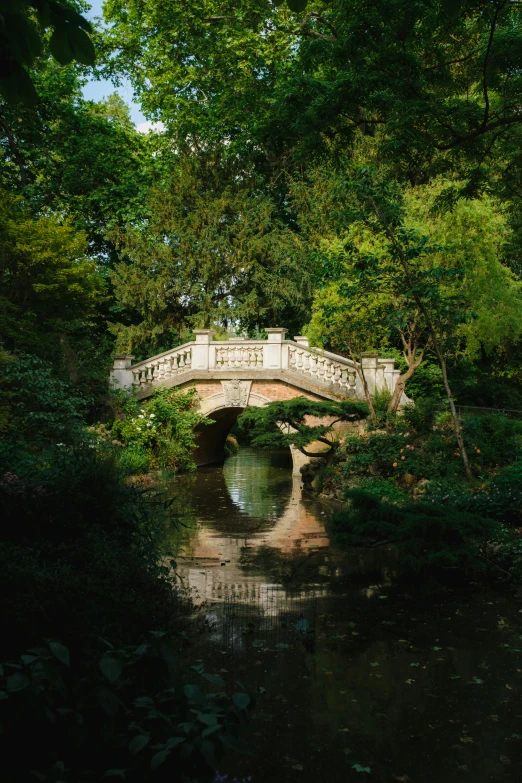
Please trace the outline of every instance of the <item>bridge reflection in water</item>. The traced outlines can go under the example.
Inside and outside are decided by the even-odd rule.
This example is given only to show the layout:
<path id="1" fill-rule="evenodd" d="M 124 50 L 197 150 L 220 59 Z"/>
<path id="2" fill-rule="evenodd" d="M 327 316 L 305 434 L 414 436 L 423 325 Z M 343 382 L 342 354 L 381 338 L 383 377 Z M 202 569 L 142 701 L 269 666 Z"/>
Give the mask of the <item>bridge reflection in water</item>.
<path id="1" fill-rule="evenodd" d="M 292 475 L 290 453 L 269 453 L 244 449 L 228 460 L 223 467 L 200 468 L 193 476 L 181 476 L 173 485 L 173 494 L 177 495 L 185 520 L 192 526 L 177 555 L 178 571 L 183 584 L 188 588 L 195 603 L 250 604 L 254 611 L 270 617 L 281 610 L 286 599 L 297 600 L 296 588 L 288 589 L 279 584 L 275 559 L 290 560 L 295 556 L 304 560 L 315 553 L 327 558 L 329 543 L 321 518 L 325 512 L 312 500 L 302 499 L 300 478 Z M 314 587 L 315 595 L 325 589 L 313 579 L 307 587 Z"/>

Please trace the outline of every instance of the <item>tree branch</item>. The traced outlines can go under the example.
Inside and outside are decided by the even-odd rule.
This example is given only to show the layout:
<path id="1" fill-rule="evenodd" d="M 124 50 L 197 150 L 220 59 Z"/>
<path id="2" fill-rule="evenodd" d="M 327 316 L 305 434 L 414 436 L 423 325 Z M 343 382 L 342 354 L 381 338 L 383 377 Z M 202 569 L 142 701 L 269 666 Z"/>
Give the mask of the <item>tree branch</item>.
<path id="1" fill-rule="evenodd" d="M 522 113 L 521 113 L 492 122 L 485 126 L 482 124 L 474 130 L 462 135 L 455 134 L 455 139 L 449 143 L 443 144 L 435 144 L 437 150 L 444 151 L 451 149 L 461 144 L 479 137 L 497 128 L 506 126 L 521 122 L 522 120 Z"/>

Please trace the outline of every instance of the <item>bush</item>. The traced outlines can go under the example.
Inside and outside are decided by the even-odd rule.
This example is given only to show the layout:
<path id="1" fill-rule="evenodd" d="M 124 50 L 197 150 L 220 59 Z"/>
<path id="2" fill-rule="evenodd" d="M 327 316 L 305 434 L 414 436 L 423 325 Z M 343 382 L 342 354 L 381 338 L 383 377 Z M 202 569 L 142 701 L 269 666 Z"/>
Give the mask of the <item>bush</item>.
<path id="1" fill-rule="evenodd" d="M 470 460 L 482 468 L 493 468 L 513 462 L 522 457 L 522 422 L 510 419 L 500 413 L 490 413 L 483 415 L 466 415 L 463 419 L 463 431 L 466 444 L 470 453 Z"/>
<path id="2" fill-rule="evenodd" d="M 334 513 L 328 525 L 334 544 L 347 547 L 361 544 L 392 543 L 398 546 L 401 565 L 414 571 L 437 567 L 461 567 L 468 571 L 484 571 L 487 566 L 483 548 L 485 543 L 499 535 L 500 527 L 494 522 L 471 513 L 462 512 L 429 503 L 420 502 L 397 506 L 391 503 L 384 502 L 365 492 L 353 491 L 348 494 L 350 505 L 345 511 Z"/>
<path id="3" fill-rule="evenodd" d="M 431 433 L 433 429 L 437 415 L 440 410 L 440 405 L 439 401 L 431 398 L 422 398 L 413 404 L 409 404 L 404 407 L 403 414 L 406 426 L 418 435 L 425 435 Z"/>
<path id="4" fill-rule="evenodd" d="M 127 468 L 134 460 L 141 470 L 147 462 L 147 468 L 152 467 L 171 470 L 188 470 L 196 468 L 192 456 L 196 443 L 195 427 L 204 424 L 212 424 L 212 420 L 196 411 L 198 397 L 195 388 L 185 391 L 164 388 L 155 391 L 151 398 L 141 402 L 134 398 L 125 399 L 118 416 L 112 425 L 111 438 L 132 452 L 132 457 L 122 457 L 123 463 Z M 99 428 L 94 427 L 90 429 L 94 435 Z"/>
<path id="5" fill-rule="evenodd" d="M 447 490 L 436 487 L 430 488 L 430 496 L 433 501 L 459 510 L 468 511 L 487 517 L 495 519 L 507 525 L 517 526 L 522 524 L 522 460 L 501 470 L 482 486 L 470 489 L 459 487 L 448 488 Z"/>
<path id="6" fill-rule="evenodd" d="M 72 385 L 56 378 L 50 364 L 34 356 L 22 354 L 14 357 L 3 365 L 3 386 L 8 396 L 7 426 L 3 435 L 21 444 L 41 445 L 62 442 L 70 444 L 82 438 L 84 430 L 83 418 L 89 401 L 78 394 Z"/>
<path id="7" fill-rule="evenodd" d="M 165 633 L 151 633 L 147 641 L 138 646 L 115 647 L 108 642 L 89 655 L 76 655 L 58 641 L 48 640 L 28 650 L 19 661 L 6 664 L 0 673 L 3 698 L 0 707 L 2 770 L 6 779 L 24 783 L 35 780 L 54 781 L 101 780 L 105 777 L 119 777 L 131 782 L 185 780 L 211 781 L 226 747 L 242 748 L 241 733 L 253 704 L 252 696 L 240 690 L 227 697 L 222 691 L 226 684 L 219 675 L 205 673 L 202 666 L 195 666 L 190 679 L 181 675 L 176 642 Z M 207 695 L 195 679 L 208 683 L 220 694 Z M 30 752 L 20 752 L 25 746 Z"/>

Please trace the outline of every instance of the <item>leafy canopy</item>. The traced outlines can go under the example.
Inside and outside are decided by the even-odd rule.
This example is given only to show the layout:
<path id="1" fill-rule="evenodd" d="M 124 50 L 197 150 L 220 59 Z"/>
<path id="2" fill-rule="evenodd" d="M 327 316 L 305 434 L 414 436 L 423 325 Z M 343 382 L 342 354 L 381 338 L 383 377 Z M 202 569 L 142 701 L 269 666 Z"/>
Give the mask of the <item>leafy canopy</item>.
<path id="1" fill-rule="evenodd" d="M 346 400 L 337 402 L 331 401 L 316 402 L 303 397 L 297 397 L 286 401 L 275 401 L 259 408 L 251 407 L 246 409 L 238 419 L 239 426 L 249 437 L 252 445 L 259 448 L 270 449 L 293 446 L 306 455 L 315 457 L 329 455 L 336 449 L 336 439 L 327 437 L 332 433 L 334 424 L 338 422 L 352 422 L 363 419 L 368 415 L 367 406 L 363 403 Z M 317 443 L 318 451 L 310 451 L 305 448 Z"/>

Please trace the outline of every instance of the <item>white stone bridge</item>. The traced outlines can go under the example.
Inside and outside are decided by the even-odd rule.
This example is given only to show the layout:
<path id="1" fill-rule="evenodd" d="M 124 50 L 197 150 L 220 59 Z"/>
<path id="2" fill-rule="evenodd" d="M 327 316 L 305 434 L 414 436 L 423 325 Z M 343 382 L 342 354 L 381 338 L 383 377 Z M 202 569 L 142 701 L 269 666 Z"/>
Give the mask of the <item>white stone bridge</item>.
<path id="1" fill-rule="evenodd" d="M 213 330 L 194 330 L 195 340 L 133 365 L 131 355 L 115 356 L 111 379 L 112 388 L 130 390 L 134 387 L 140 398 L 147 398 L 157 387 L 196 387 L 200 397 L 200 411 L 216 421 L 216 426 L 202 428 L 196 458 L 197 465 L 213 464 L 221 459 L 226 438 L 241 411 L 248 406 L 262 406 L 274 400 L 285 400 L 304 395 L 312 400 L 364 399 L 360 370 L 364 373 L 370 392 L 387 388 L 392 392 L 399 374 L 393 359 L 381 359 L 375 354 L 364 354 L 358 368 L 350 359 L 322 350 L 309 347 L 307 338 L 298 336 L 291 340 L 285 339 L 287 329 L 267 328 L 268 340 L 250 340 L 242 338 L 232 338 L 226 341 L 213 341 Z M 303 455 L 293 453 L 295 472 L 307 460 Z"/>

